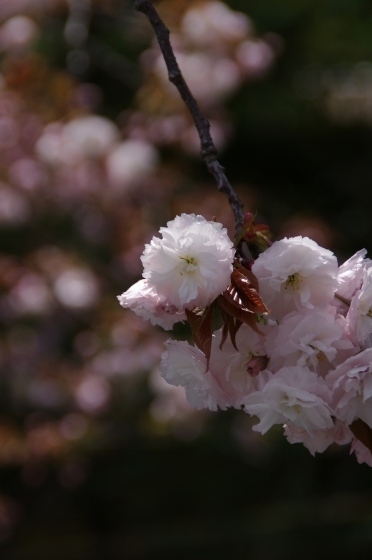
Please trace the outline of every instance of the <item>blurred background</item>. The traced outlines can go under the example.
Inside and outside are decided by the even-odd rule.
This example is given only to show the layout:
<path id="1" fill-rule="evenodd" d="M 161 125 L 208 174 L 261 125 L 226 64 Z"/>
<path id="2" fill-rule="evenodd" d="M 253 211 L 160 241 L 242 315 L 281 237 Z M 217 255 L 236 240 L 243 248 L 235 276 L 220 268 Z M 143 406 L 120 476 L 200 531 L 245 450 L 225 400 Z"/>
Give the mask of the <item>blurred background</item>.
<path id="1" fill-rule="evenodd" d="M 0 0 L 0 548 L 2 560 L 69 560 L 226 559 L 245 554 L 252 559 L 345 558 L 372 551 L 372 471 L 338 446 L 313 459 L 304 447 L 287 443 L 279 427 L 263 437 L 253 432 L 250 417 L 238 411 L 215 413 L 193 411 L 187 406 L 182 389 L 167 386 L 158 375 L 158 363 L 168 334 L 119 307 L 116 297 L 141 277 L 143 245 L 178 212 L 196 212 L 224 223 L 233 236 L 234 226 L 230 208 L 201 163 L 197 136 L 174 87 L 167 82 L 164 65 L 146 18 L 133 10 L 134 1 L 119 0 Z M 223 165 L 249 211 L 257 213 L 257 221 L 269 224 L 275 237 L 305 234 L 336 253 L 341 263 L 358 249 L 372 247 L 372 3 L 368 0 L 247 0 L 215 1 L 167 0 L 155 3 L 172 32 L 172 41 L 184 74 L 210 123 Z M 173 337 L 189 336 L 185 326 L 176 325 Z"/>

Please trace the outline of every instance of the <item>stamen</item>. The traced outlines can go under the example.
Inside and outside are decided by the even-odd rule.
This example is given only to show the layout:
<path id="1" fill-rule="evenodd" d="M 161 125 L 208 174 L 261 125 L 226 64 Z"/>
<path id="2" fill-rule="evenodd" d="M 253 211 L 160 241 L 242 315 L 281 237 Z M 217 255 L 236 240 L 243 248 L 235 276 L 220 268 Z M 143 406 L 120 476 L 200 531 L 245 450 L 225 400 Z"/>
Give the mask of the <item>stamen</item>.
<path id="1" fill-rule="evenodd" d="M 196 261 L 195 261 L 194 257 L 187 256 L 185 257 L 179 257 L 181 260 L 185 260 L 187 263 L 188 264 L 196 265 Z"/>
<path id="2" fill-rule="evenodd" d="M 319 362 L 323 362 L 327 360 L 325 353 L 322 351 L 318 351 L 317 354 L 317 358 Z"/>
<path id="3" fill-rule="evenodd" d="M 316 351 L 316 355 L 319 362 L 323 362 L 327 360 L 327 358 L 324 352 L 318 349 L 317 347 L 310 344 L 309 343 L 309 347 Z"/>
<path id="4" fill-rule="evenodd" d="M 289 286 L 290 287 L 294 290 L 299 290 L 302 280 L 301 276 L 297 273 L 295 273 L 293 274 L 288 276 L 288 278 L 285 284 L 285 288 L 286 290 Z"/>
<path id="5" fill-rule="evenodd" d="M 184 256 L 186 257 L 178 257 L 182 260 L 185 261 L 186 264 L 182 266 L 183 267 L 179 270 L 179 274 L 182 276 L 186 273 L 194 272 L 197 268 L 197 262 L 194 257 L 192 257 L 188 255 Z"/>

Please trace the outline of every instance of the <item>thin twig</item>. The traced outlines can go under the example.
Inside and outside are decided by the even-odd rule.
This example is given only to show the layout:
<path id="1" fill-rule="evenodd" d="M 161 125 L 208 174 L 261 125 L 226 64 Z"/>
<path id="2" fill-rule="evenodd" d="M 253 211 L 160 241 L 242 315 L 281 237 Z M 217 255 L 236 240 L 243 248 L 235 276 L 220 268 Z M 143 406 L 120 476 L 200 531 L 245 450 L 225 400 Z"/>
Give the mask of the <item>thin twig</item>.
<path id="1" fill-rule="evenodd" d="M 184 79 L 180 70 L 169 39 L 170 32 L 161 19 L 153 5 L 149 0 L 135 0 L 135 9 L 145 14 L 153 27 L 167 67 L 169 80 L 175 85 L 192 116 L 200 139 L 201 147 L 201 155 L 207 166 L 209 172 L 215 177 L 218 188 L 228 199 L 234 215 L 237 233 L 241 230 L 244 219 L 244 210 L 242 202 L 234 190 L 224 173 L 224 169 L 217 160 L 217 151 L 210 134 L 210 123 L 202 114 L 187 84 Z"/>

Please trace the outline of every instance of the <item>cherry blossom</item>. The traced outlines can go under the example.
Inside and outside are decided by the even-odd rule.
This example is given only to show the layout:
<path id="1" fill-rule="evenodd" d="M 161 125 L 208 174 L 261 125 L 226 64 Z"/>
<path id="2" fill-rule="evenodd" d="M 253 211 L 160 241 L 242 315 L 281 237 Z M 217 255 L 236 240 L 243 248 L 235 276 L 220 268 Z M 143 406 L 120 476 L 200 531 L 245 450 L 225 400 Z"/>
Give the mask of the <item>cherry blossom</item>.
<path id="1" fill-rule="evenodd" d="M 45 128 L 43 133 L 36 144 L 36 151 L 40 158 L 47 163 L 54 166 L 59 165 L 74 165 L 85 158 L 96 158 L 101 157 L 115 144 L 119 137 L 119 132 L 116 126 L 109 120 L 99 116 L 93 115 L 89 115 L 73 119 L 65 125 L 59 122 L 52 123 Z"/>
<path id="2" fill-rule="evenodd" d="M 338 284 L 337 279 L 338 271 L 336 258 L 331 251 L 326 250 L 307 237 L 285 238 L 276 242 L 259 256 L 253 265 L 252 270 L 259 280 L 261 294 L 266 304 L 271 310 L 272 318 L 280 319 L 289 312 L 306 307 L 311 310 L 316 306 L 328 305 L 332 300 Z"/>
<path id="3" fill-rule="evenodd" d="M 275 424 L 284 424 L 289 421 L 295 426 L 303 429 L 310 433 L 315 430 L 331 428 L 333 424 L 330 405 L 331 395 L 323 379 L 306 368 L 291 367 L 283 367 L 274 376 L 268 372 L 269 378 L 261 389 L 248 395 L 244 400 L 244 407 L 247 412 L 259 417 L 260 423 L 252 428 L 264 434 Z"/>
<path id="4" fill-rule="evenodd" d="M 285 316 L 278 326 L 271 329 L 270 333 L 266 337 L 266 344 L 267 352 L 270 357 L 270 371 L 275 371 L 283 366 L 306 366 L 319 373 L 318 366 L 324 364 L 327 372 L 331 364 L 337 358 L 339 349 L 349 350 L 349 355 L 356 351 L 350 340 L 344 337 L 346 322 L 342 316 L 336 314 L 336 307 L 330 306 L 326 309 L 317 308 L 312 310 L 305 308 L 300 312 L 293 312 Z"/>
<path id="5" fill-rule="evenodd" d="M 346 425 L 338 420 L 336 420 L 334 425 L 329 428 L 321 430 L 314 430 L 310 433 L 303 428 L 296 427 L 296 426 L 289 423 L 284 426 L 284 434 L 289 442 L 290 444 L 298 443 L 302 443 L 314 457 L 316 453 L 323 453 L 332 443 L 336 443 L 340 445 L 344 445 L 350 443 L 353 437 L 352 433 Z"/>
<path id="6" fill-rule="evenodd" d="M 190 405 L 198 409 L 207 408 L 211 410 L 217 410 L 217 406 L 224 410 L 229 407 L 241 408 L 243 398 L 258 389 L 256 378 L 251 376 L 247 371 L 249 362 L 254 354 L 251 350 L 258 352 L 264 352 L 262 345 L 258 342 L 256 334 L 242 329 L 240 341 L 248 339 L 242 352 L 237 351 L 228 340 L 220 350 L 221 331 L 217 332 L 213 338 L 211 359 L 208 367 L 204 354 L 197 348 L 183 341 L 168 340 L 166 344 L 167 350 L 162 356 L 160 371 L 165 380 L 172 385 L 185 387 L 187 399 Z"/>
<path id="7" fill-rule="evenodd" d="M 368 466 L 372 467 L 372 454 L 370 450 L 359 440 L 356 438 L 354 438 L 351 445 L 350 453 L 354 453 L 357 459 L 358 463 L 366 463 Z"/>
<path id="8" fill-rule="evenodd" d="M 217 410 L 219 391 L 213 380 L 211 372 L 207 371 L 206 359 L 203 353 L 197 348 L 183 341 L 168 340 L 165 344 L 167 348 L 166 352 L 162 356 L 162 361 L 160 365 L 160 372 L 162 377 L 171 385 L 184 387 L 187 400 L 192 407 L 198 409 L 208 408 L 213 411 Z"/>
<path id="9" fill-rule="evenodd" d="M 153 325 L 159 325 L 166 330 L 170 330 L 175 323 L 186 320 L 185 313 L 177 309 L 173 304 L 169 303 L 165 297 L 158 294 L 153 286 L 149 284 L 146 280 L 140 280 L 117 298 L 121 305 L 125 308 L 131 309 L 145 320 L 150 320 Z"/>
<path id="10" fill-rule="evenodd" d="M 228 287 L 234 255 L 233 245 L 227 234 L 226 230 L 220 223 L 208 221 L 201 216 L 183 214 L 168 223 L 166 228 L 160 228 L 162 239 L 153 236 L 151 243 L 145 246 L 145 250 L 141 258 L 144 268 L 143 277 L 156 288 L 157 293 L 166 297 L 168 301 L 180 310 L 184 308 L 191 309 L 198 306 L 205 307 Z"/>
<path id="11" fill-rule="evenodd" d="M 372 268 L 364 270 L 361 289 L 357 291 L 351 302 L 350 309 L 347 316 L 348 325 L 350 333 L 355 342 L 367 347 L 371 347 L 372 319 Z"/>
<path id="12" fill-rule="evenodd" d="M 334 370 L 330 371 L 326 378 L 327 385 L 331 390 L 333 394 L 333 406 L 336 417 L 350 425 L 355 419 L 360 418 L 372 428 L 372 349 L 367 349 L 354 356 L 349 358 Z"/>
<path id="13" fill-rule="evenodd" d="M 244 397 L 257 389 L 256 375 L 267 363 L 267 358 L 265 352 L 263 337 L 258 335 L 247 326 L 243 324 L 239 330 L 236 337 L 237 350 L 233 346 L 230 340 L 226 341 L 221 349 L 220 346 L 222 334 L 222 329 L 214 333 L 212 344 L 212 349 L 209 368 L 214 378 L 225 395 L 225 405 L 240 408 Z"/>
<path id="14" fill-rule="evenodd" d="M 365 258 L 367 253 L 366 249 L 362 249 L 356 253 L 346 261 L 339 267 L 338 282 L 339 283 L 337 293 L 345 298 L 350 298 L 354 296 L 356 291 L 360 289 L 363 279 L 363 274 L 366 267 L 370 266 L 371 260 Z"/>
<path id="15" fill-rule="evenodd" d="M 144 177 L 154 170 L 159 159 L 157 150 L 149 143 L 143 140 L 127 140 L 113 146 L 106 159 L 106 166 L 109 182 L 115 187 L 120 188 L 124 188 L 137 183 L 139 179 Z"/>

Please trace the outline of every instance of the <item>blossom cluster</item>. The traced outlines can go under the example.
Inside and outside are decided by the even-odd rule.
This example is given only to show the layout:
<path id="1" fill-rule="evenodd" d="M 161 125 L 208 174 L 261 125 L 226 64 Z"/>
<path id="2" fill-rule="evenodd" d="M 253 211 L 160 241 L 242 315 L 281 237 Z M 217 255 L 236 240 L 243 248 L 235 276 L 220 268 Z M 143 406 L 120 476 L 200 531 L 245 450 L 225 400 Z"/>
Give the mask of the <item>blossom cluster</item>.
<path id="1" fill-rule="evenodd" d="M 176 321 L 189 320 L 196 342 L 195 346 L 185 341 L 167 340 L 160 367 L 161 375 L 169 384 L 184 387 L 189 404 L 194 408 L 215 410 L 235 407 L 259 418 L 259 423 L 252 428 L 264 434 L 275 424 L 283 425 L 285 435 L 290 443 L 302 443 L 311 453 L 322 452 L 333 442 L 340 445 L 349 443 L 358 460 L 372 466 L 372 458 L 370 441 L 372 425 L 372 261 L 366 258 L 366 250 L 361 250 L 339 267 L 335 255 L 307 237 L 285 238 L 275 242 L 257 257 L 245 274 L 240 293 L 233 271 L 245 269 L 234 257 L 234 247 L 221 224 L 207 221 L 200 216 L 182 214 L 160 229 L 162 239 L 154 237 L 143 253 L 142 260 L 144 267 L 143 279 L 118 298 L 122 306 L 133 310 L 145 319 L 170 330 Z M 212 305 L 226 294 L 220 309 L 226 324 L 212 334 Z M 245 320 L 249 313 L 255 317 L 255 323 Z M 248 295 L 257 307 L 246 304 Z M 254 277 L 258 280 L 259 293 L 254 288 Z M 206 319 L 195 326 L 197 317 Z M 206 351 L 210 332 L 210 349 Z"/>

